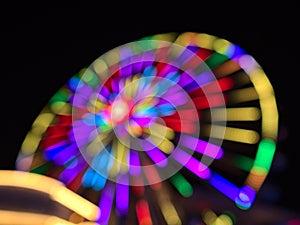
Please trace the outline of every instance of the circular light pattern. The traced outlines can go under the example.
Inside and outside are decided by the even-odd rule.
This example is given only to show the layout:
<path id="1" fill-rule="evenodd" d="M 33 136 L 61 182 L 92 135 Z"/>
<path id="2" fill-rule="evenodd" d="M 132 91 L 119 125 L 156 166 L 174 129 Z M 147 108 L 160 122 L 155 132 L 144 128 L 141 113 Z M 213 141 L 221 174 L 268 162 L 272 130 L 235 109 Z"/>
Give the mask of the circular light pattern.
<path id="1" fill-rule="evenodd" d="M 16 163 L 17 169 L 42 174 L 56 178 L 65 183 L 67 187 L 98 205 L 101 213 L 97 222 L 108 225 L 112 221 L 125 221 L 129 224 L 187 224 L 186 214 L 177 201 L 176 195 L 186 198 L 193 197 L 193 190 L 200 183 L 211 186 L 235 203 L 238 208 L 246 210 L 250 208 L 269 171 L 276 147 L 277 137 L 278 116 L 276 102 L 272 86 L 260 65 L 240 47 L 226 40 L 209 34 L 188 32 L 178 34 L 174 33 L 160 34 L 144 38 L 115 48 L 96 59 L 93 63 L 72 77 L 58 90 L 35 120 L 23 143 Z M 224 214 L 217 219 L 221 223 L 233 224 Z"/>

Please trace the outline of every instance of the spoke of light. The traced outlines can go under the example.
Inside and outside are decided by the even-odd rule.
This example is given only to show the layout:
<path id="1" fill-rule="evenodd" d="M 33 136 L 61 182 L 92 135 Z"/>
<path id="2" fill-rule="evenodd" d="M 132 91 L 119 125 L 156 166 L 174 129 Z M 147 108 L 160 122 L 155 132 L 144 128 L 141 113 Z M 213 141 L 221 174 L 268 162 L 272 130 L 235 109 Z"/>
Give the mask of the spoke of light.
<path id="1" fill-rule="evenodd" d="M 158 171 L 157 171 L 156 167 L 155 167 L 147 160 L 145 160 L 145 164 L 147 165 L 144 165 L 143 170 L 144 174 L 150 185 L 150 186 L 153 190 L 157 190 L 161 188 L 161 182 L 162 180 L 160 176 Z"/>
<path id="2" fill-rule="evenodd" d="M 87 219 L 92 220 L 96 220 L 99 215 L 99 208 L 84 198 L 78 195 L 64 186 L 64 184 L 52 178 L 37 174 L 20 171 L 13 171 L 5 170 L 0 172 L 0 185 L 9 186 L 13 186 L 32 189 L 33 190 L 40 191 L 49 194 L 52 199 L 56 201 Z"/>
<path id="3" fill-rule="evenodd" d="M 179 163 L 184 166 L 200 178 L 204 179 L 208 179 L 210 177 L 211 173 L 209 168 L 201 162 L 194 158 L 194 157 L 183 150 L 176 148 L 176 149 L 172 154 L 171 156 Z"/>
<path id="4" fill-rule="evenodd" d="M 154 136 L 150 136 L 149 139 L 150 140 L 152 141 L 154 145 L 155 145 L 163 152 L 167 154 L 169 154 L 173 151 L 174 147 L 174 145 L 170 140 L 163 138 L 156 137 Z"/>
<path id="5" fill-rule="evenodd" d="M 238 195 L 239 191 L 239 188 L 231 182 L 226 179 L 218 174 L 212 171 L 211 176 L 208 181 L 211 185 L 230 199 L 234 201 Z"/>
<path id="6" fill-rule="evenodd" d="M 98 222 L 102 225 L 108 225 L 112 208 L 113 204 L 115 189 L 114 184 L 111 183 L 107 183 L 107 184 L 104 188 L 101 194 L 99 202 L 99 207 L 101 211 L 101 213 L 99 219 L 96 221 Z"/>
<path id="7" fill-rule="evenodd" d="M 150 142 L 143 142 L 142 145 L 145 149 L 151 149 L 146 151 L 145 152 L 154 163 L 159 167 L 165 167 L 167 165 L 168 161 L 167 156 L 158 148 L 153 144 Z"/>
<path id="8" fill-rule="evenodd" d="M 174 206 L 171 202 L 172 201 L 166 200 L 162 200 L 164 201 L 160 201 L 159 204 L 161 208 L 161 210 L 167 224 L 170 225 L 181 225 L 182 223 L 180 218 L 177 212 L 175 207 Z"/>
<path id="9" fill-rule="evenodd" d="M 258 100 L 259 98 L 258 94 L 255 89 L 254 87 L 246 87 L 248 88 L 238 89 L 227 92 L 228 102 L 229 106 L 231 104 L 236 104 L 251 101 Z"/>
<path id="10" fill-rule="evenodd" d="M 119 215 L 124 216 L 126 216 L 128 212 L 129 202 L 129 185 L 128 187 L 129 182 L 127 174 L 123 174 L 125 175 L 120 174 L 118 177 L 116 187 L 116 209 Z"/>
<path id="11" fill-rule="evenodd" d="M 251 170 L 253 166 L 253 161 L 254 163 L 253 159 L 243 155 L 239 155 L 235 157 L 235 165 L 239 168 L 244 170 L 245 171 L 250 172 L 250 170 Z"/>
<path id="12" fill-rule="evenodd" d="M 115 176 L 120 172 L 124 172 L 128 170 L 128 165 L 127 161 L 129 152 L 129 149 L 117 139 L 115 138 L 114 137 L 112 149 L 112 154 L 115 159 L 113 162 L 112 169 L 111 167 L 110 174 L 111 176 Z"/>
<path id="13" fill-rule="evenodd" d="M 148 202 L 146 200 L 140 199 L 142 200 L 138 200 L 136 204 L 136 212 L 137 218 L 139 225 L 153 225 L 150 212 Z"/>
<path id="14" fill-rule="evenodd" d="M 141 172 L 140 161 L 139 157 L 138 152 L 132 149 L 130 149 L 129 158 L 129 173 L 133 176 L 138 176 L 140 173 Z"/>
<path id="15" fill-rule="evenodd" d="M 104 147 L 110 143 L 112 139 L 113 135 L 106 134 L 104 133 L 100 133 L 99 136 L 92 140 L 88 145 L 86 149 L 86 153 L 87 152 L 89 156 L 93 157 L 98 154 L 98 153 L 104 149 Z"/>
<path id="16" fill-rule="evenodd" d="M 212 211 L 213 210 L 207 209 L 203 211 L 202 215 L 204 222 L 208 225 L 233 225 L 235 224 L 231 217 L 225 213 L 223 213 L 219 216 L 218 216 Z"/>
<path id="17" fill-rule="evenodd" d="M 177 173 L 171 177 L 170 180 L 170 181 L 181 195 L 185 197 L 190 197 L 192 195 L 193 191 L 193 187 L 191 185 L 182 174 L 178 173 Z"/>
<path id="18" fill-rule="evenodd" d="M 256 131 L 238 128 L 228 127 L 216 125 L 202 125 L 202 127 L 203 135 L 208 136 L 212 138 L 216 138 L 221 139 L 238 142 L 246 143 L 250 144 L 254 144 L 258 142 L 260 137 L 258 133 Z"/>
<path id="19" fill-rule="evenodd" d="M 209 157 L 218 159 L 222 157 L 223 153 L 223 151 L 221 147 L 217 145 L 212 144 L 194 137 L 189 135 L 183 134 L 181 136 L 181 144 L 182 146 L 187 148 L 205 155 Z"/>
<path id="20" fill-rule="evenodd" d="M 194 104 L 195 104 L 195 107 L 200 110 L 212 108 L 216 107 L 225 106 L 226 102 L 225 103 L 224 95 L 221 93 L 216 93 L 218 94 L 213 94 L 205 96 L 195 97 L 192 99 Z"/>
<path id="21" fill-rule="evenodd" d="M 229 108 L 225 109 L 221 108 L 214 108 L 209 110 L 211 111 L 207 112 L 203 112 L 203 116 L 208 117 L 208 118 L 212 115 L 214 121 L 255 121 L 260 119 L 261 117 L 261 112 L 259 108 L 253 107 L 241 107 L 237 108 Z"/>
<path id="22" fill-rule="evenodd" d="M 174 131 L 171 129 L 161 124 L 154 122 L 150 124 L 149 130 L 150 134 L 151 134 L 158 137 L 164 137 L 168 139 L 173 139 L 174 137 Z"/>

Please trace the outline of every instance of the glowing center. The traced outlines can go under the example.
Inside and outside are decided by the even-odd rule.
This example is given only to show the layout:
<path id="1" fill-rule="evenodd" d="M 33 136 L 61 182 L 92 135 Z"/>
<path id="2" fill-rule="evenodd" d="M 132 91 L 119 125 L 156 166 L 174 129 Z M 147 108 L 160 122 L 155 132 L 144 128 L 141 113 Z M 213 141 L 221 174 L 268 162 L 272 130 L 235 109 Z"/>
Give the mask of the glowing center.
<path id="1" fill-rule="evenodd" d="M 111 115 L 112 122 L 115 124 L 117 124 L 124 121 L 124 120 L 128 119 L 130 109 L 127 103 L 121 100 L 117 100 L 119 101 L 115 101 L 112 106 Z"/>

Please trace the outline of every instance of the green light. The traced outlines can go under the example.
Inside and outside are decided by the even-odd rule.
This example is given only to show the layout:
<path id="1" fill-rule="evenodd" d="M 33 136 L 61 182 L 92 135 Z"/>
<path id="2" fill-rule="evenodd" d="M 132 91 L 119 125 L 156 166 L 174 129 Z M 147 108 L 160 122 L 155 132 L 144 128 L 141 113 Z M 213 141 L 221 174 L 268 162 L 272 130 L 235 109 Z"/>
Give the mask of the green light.
<path id="1" fill-rule="evenodd" d="M 47 163 L 43 164 L 30 170 L 29 172 L 33 173 L 42 174 L 46 174 L 50 169 L 52 165 L 50 163 Z"/>
<path id="2" fill-rule="evenodd" d="M 82 77 L 82 80 L 87 84 L 92 87 L 97 87 L 100 83 L 99 78 L 96 73 L 95 73 L 92 71 L 88 69 L 87 69 Z"/>
<path id="3" fill-rule="evenodd" d="M 193 189 L 190 183 L 179 173 L 176 174 L 170 178 L 170 180 L 171 182 L 178 191 L 183 197 L 190 197 L 192 195 L 193 191 Z"/>
<path id="4" fill-rule="evenodd" d="M 263 139 L 259 144 L 257 153 L 256 158 L 254 162 L 254 167 L 263 168 L 269 171 L 276 147 L 276 145 L 274 141 L 270 139 Z"/>
<path id="5" fill-rule="evenodd" d="M 69 98 L 71 93 L 68 89 L 64 88 L 61 88 L 50 100 L 50 104 L 51 104 L 55 102 L 67 102 Z"/>
<path id="6" fill-rule="evenodd" d="M 205 62 L 209 68 L 214 68 L 219 65 L 223 63 L 228 60 L 228 57 L 224 55 L 217 53 L 212 54 L 206 61 L 205 59 Z"/>
<path id="7" fill-rule="evenodd" d="M 252 169 L 253 165 L 253 159 L 250 158 L 245 156 L 240 155 L 236 157 L 236 161 L 235 162 L 236 166 L 245 171 L 249 171 L 248 172 Z"/>

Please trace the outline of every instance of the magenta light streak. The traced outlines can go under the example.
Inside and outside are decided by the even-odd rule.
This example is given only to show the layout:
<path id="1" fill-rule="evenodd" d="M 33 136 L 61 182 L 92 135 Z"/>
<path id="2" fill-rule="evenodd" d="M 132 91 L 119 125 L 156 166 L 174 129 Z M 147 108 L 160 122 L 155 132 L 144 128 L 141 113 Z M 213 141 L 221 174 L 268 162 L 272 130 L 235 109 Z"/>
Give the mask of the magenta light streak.
<path id="1" fill-rule="evenodd" d="M 99 219 L 96 221 L 98 222 L 102 225 L 108 225 L 111 212 L 114 198 L 114 194 L 115 188 L 113 183 L 108 182 L 105 186 L 100 197 L 99 206 L 101 213 Z"/>
<path id="2" fill-rule="evenodd" d="M 72 99 L 72 105 L 76 106 L 77 107 L 84 107 L 89 100 L 89 96 L 91 96 L 94 90 L 90 87 L 85 84 L 86 85 L 78 85 L 77 90 L 76 88 L 75 94 Z"/>
<path id="3" fill-rule="evenodd" d="M 158 167 L 165 167 L 167 165 L 168 161 L 167 157 L 165 156 L 163 152 L 149 141 L 146 140 L 142 142 L 142 146 L 145 150 L 145 152 Z"/>
<path id="4" fill-rule="evenodd" d="M 148 117 L 141 117 L 141 118 L 133 116 L 131 119 L 135 121 L 139 126 L 143 127 L 148 125 L 153 119 L 154 118 Z"/>
<path id="5" fill-rule="evenodd" d="M 192 172 L 199 177 L 203 179 L 209 179 L 209 178 L 211 175 L 210 169 L 205 165 L 183 150 L 178 148 L 176 148 L 171 155 L 175 160 L 184 166 Z"/>
<path id="6" fill-rule="evenodd" d="M 139 175 L 141 171 L 139 158 L 138 153 L 137 151 L 131 149 L 130 152 L 130 156 L 129 154 L 130 160 L 129 158 L 130 162 L 129 171 L 132 176 L 137 176 Z"/>
<path id="7" fill-rule="evenodd" d="M 183 87 L 187 86 L 188 85 L 193 82 L 194 82 L 194 79 L 191 77 L 192 76 L 184 72 L 180 75 L 180 80 L 178 82 L 179 85 Z"/>
<path id="8" fill-rule="evenodd" d="M 223 151 L 221 147 L 217 145 L 212 144 L 202 140 L 200 140 L 192 136 L 191 136 L 183 134 L 181 136 L 181 142 L 180 144 L 184 147 L 188 148 L 192 150 L 203 154 L 212 158 L 217 159 L 221 158 L 223 155 Z"/>
<path id="9" fill-rule="evenodd" d="M 120 76 L 123 77 L 127 77 L 131 75 L 132 75 L 132 69 L 133 71 L 132 65 L 128 65 L 124 67 L 121 67 L 120 70 Z"/>
<path id="10" fill-rule="evenodd" d="M 169 64 L 166 64 L 163 69 L 159 72 L 158 72 L 157 76 L 159 76 L 163 77 L 167 75 L 168 73 L 172 71 L 176 72 L 179 70 L 177 69 L 176 69 Z"/>
<path id="11" fill-rule="evenodd" d="M 203 71 L 205 72 L 202 72 L 196 76 L 194 77 L 196 78 L 194 78 L 197 83 L 200 87 L 204 87 L 203 86 L 208 84 L 214 81 L 215 81 L 215 79 L 212 75 L 212 72 L 207 71 Z"/>
<path id="12" fill-rule="evenodd" d="M 64 140 L 59 142 L 58 142 L 49 146 L 46 148 L 45 147 L 45 151 L 50 151 L 56 148 L 68 145 L 69 144 L 68 140 Z"/>
<path id="13" fill-rule="evenodd" d="M 60 180 L 64 183 L 68 184 L 74 180 L 85 167 L 86 166 L 86 162 L 83 158 L 79 156 L 73 161 L 75 162 L 70 163 L 70 167 L 68 167 L 60 174 L 59 179 Z"/>
<path id="14" fill-rule="evenodd" d="M 69 135 L 70 141 L 75 143 L 79 146 L 82 146 L 87 144 L 89 139 L 90 134 L 95 130 L 95 127 L 93 126 L 87 126 L 82 120 L 78 120 L 73 122 L 73 128 L 72 133 Z M 73 134 L 74 132 L 74 135 L 71 134 Z"/>
<path id="15" fill-rule="evenodd" d="M 113 79 L 111 83 L 112 91 L 114 93 L 118 93 L 119 91 L 119 83 L 121 78 L 118 77 L 118 78 Z"/>
<path id="16" fill-rule="evenodd" d="M 127 184 L 129 183 L 129 179 L 127 175 L 128 174 L 120 174 L 117 181 L 116 188 L 116 210 L 119 215 L 123 216 L 127 215 L 128 211 L 129 201 L 129 187 Z"/>
<path id="17" fill-rule="evenodd" d="M 67 161 L 71 158 L 80 153 L 80 152 L 76 144 L 77 143 L 74 143 L 69 145 L 60 152 L 55 155 L 53 161 L 54 161 L 56 165 L 64 165 L 66 161 Z"/>

